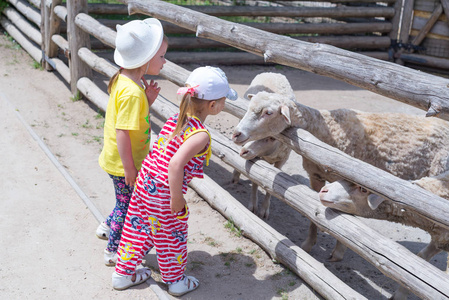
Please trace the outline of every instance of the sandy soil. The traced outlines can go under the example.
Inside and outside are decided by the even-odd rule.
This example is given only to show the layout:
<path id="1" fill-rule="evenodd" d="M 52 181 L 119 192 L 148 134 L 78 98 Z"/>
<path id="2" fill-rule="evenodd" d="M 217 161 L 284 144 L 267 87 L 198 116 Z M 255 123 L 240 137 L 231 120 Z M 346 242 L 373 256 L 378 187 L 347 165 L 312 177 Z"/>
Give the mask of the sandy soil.
<path id="1" fill-rule="evenodd" d="M 0 162 L 2 195 L 1 200 L 3 221 L 0 227 L 0 243 L 6 246 L 6 254 L 13 259 L 5 259 L 1 267 L 2 273 L 0 293 L 4 299 L 65 297 L 70 299 L 87 298 L 129 298 L 172 299 L 165 292 L 166 287 L 159 282 L 154 252 L 147 256 L 145 263 L 154 270 L 153 281 L 122 292 L 113 291 L 109 282 L 113 269 L 103 266 L 102 250 L 106 243 L 93 235 L 98 221 L 26 129 L 27 123 L 103 216 L 109 214 L 114 202 L 113 189 L 109 178 L 96 161 L 101 150 L 104 117 L 86 101 L 73 101 L 68 87 L 58 74 L 33 68 L 32 59 L 22 50 L 18 50 L 4 35 L 0 35 L 0 135 L 0 152 L 3 158 Z M 192 213 L 190 221 L 188 274 L 196 276 L 202 283 L 197 291 L 186 295 L 183 299 L 319 299 L 319 294 L 293 273 L 275 262 L 257 245 L 226 228 L 227 221 L 191 189 L 187 196 Z M 422 111 L 338 81 L 302 71 L 283 67 L 250 67 L 223 67 L 233 87 L 242 95 L 253 77 L 260 72 L 270 71 L 283 73 L 289 78 L 298 100 L 313 107 L 330 109 L 344 107 L 370 111 L 398 111 L 423 115 Z M 321 232 L 311 254 L 351 287 L 370 299 L 385 299 L 396 289 L 396 283 L 351 251 L 347 252 L 343 261 L 336 263 L 326 262 L 336 240 Z M 271 218 L 266 222 L 299 245 L 305 237 L 309 221 L 277 199 L 272 199 Z M 428 235 L 420 230 L 380 221 L 366 220 L 384 234 L 416 253 L 429 241 Z M 243 177 L 237 186 L 230 183 L 232 170 L 215 158 L 206 172 L 246 206 L 250 192 L 250 181 Z M 223 113 L 208 120 L 208 125 L 229 136 L 238 121 L 233 116 Z M 301 166 L 301 158 L 293 154 L 283 171 L 296 176 L 306 176 Z M 166 80 L 157 79 L 162 88 L 161 94 L 168 99 L 176 99 L 176 86 Z M 440 254 L 430 261 L 442 270 L 446 260 L 445 254 Z M 153 128 L 156 132 L 163 121 L 153 117 Z M 184 66 L 191 71 L 197 66 Z"/>

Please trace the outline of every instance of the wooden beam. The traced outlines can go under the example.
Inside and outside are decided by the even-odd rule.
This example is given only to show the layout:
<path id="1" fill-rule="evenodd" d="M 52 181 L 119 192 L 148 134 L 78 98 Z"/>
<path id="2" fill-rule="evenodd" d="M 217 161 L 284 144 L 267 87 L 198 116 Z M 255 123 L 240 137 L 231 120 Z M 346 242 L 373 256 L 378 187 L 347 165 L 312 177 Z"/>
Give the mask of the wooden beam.
<path id="1" fill-rule="evenodd" d="M 82 94 L 93 103 L 100 109 L 105 112 L 107 108 L 108 99 L 108 95 L 98 88 L 98 86 L 88 78 L 87 77 L 83 77 L 78 80 L 77 85 L 78 90 L 80 90 Z"/>
<path id="2" fill-rule="evenodd" d="M 293 37 L 295 39 L 312 43 L 321 43 L 331 45 L 345 49 L 352 49 L 356 48 L 361 49 L 383 49 L 389 48 L 391 41 L 389 37 L 385 36 L 305 36 L 303 37 Z M 181 49 L 214 48 L 230 48 L 226 44 L 207 39 L 194 37 L 169 37 L 169 47 L 170 51 L 174 49 Z"/>
<path id="3" fill-rule="evenodd" d="M 449 0 L 440 0 L 441 3 L 443 7 L 444 13 L 446 17 L 446 21 L 449 25 Z"/>
<path id="4" fill-rule="evenodd" d="M 49 29 L 47 33 L 46 34 L 46 44 L 48 47 L 48 49 L 46 49 L 46 55 L 51 58 L 56 56 L 58 52 L 58 48 L 56 44 L 52 41 L 52 36 L 60 33 L 60 25 L 61 21 L 59 17 L 57 17 L 55 13 L 54 8 L 58 6 L 62 3 L 62 0 L 52 0 L 50 9 L 49 10 Z"/>
<path id="5" fill-rule="evenodd" d="M 400 24 L 402 13 L 402 9 L 403 1 L 406 1 L 404 0 L 397 0 L 394 5 L 394 10 L 395 12 L 393 17 L 391 20 L 392 25 L 392 29 L 389 34 L 390 39 L 395 41 L 399 40 L 399 36 Z"/>
<path id="6" fill-rule="evenodd" d="M 414 0 L 404 0 L 404 4 L 402 16 L 402 20 L 400 24 L 399 35 L 399 39 L 398 41 L 402 43 L 407 43 L 409 39 L 409 35 L 411 28 L 413 14 Z"/>
<path id="7" fill-rule="evenodd" d="M 25 2 L 20 0 L 6 0 L 11 4 L 29 20 L 39 27 L 40 27 L 41 23 L 41 16 L 39 12 L 32 6 Z"/>
<path id="8" fill-rule="evenodd" d="M 393 16 L 395 12 L 394 8 L 381 6 L 371 7 L 352 7 L 348 6 L 330 7 L 309 7 L 303 6 L 291 8 L 293 7 L 271 6 L 232 6 L 214 5 L 210 6 L 202 5 L 180 5 L 183 7 L 214 16 L 241 16 L 258 17 L 262 16 L 273 17 L 326 17 L 330 18 L 353 17 L 384 17 L 389 18 Z M 128 15 L 128 9 L 126 5 L 108 4 L 89 4 L 88 7 L 89 14 L 119 14 Z"/>
<path id="9" fill-rule="evenodd" d="M 0 22 L 1 26 L 5 29 L 8 34 L 13 37 L 16 42 L 26 51 L 27 51 L 30 56 L 36 61 L 40 63 L 42 58 L 42 54 L 41 49 L 37 47 L 24 36 L 7 18 L 0 15 Z"/>
<path id="10" fill-rule="evenodd" d="M 367 33 L 380 32 L 387 33 L 392 30 L 392 24 L 389 22 L 377 22 L 355 23 L 317 23 L 313 24 L 305 23 L 263 23 L 247 22 L 245 23 L 235 23 L 270 32 L 280 34 L 346 34 Z M 194 31 L 178 26 L 174 20 L 174 23 L 165 22 L 161 22 L 163 26 L 165 34 L 193 34 Z M 121 25 L 129 22 L 126 20 L 99 19 L 98 21 L 107 27 L 115 29 L 116 25 L 119 24 Z"/>
<path id="11" fill-rule="evenodd" d="M 435 9 L 433 12 L 431 16 L 419 33 L 413 40 L 411 43 L 412 44 L 416 46 L 420 44 L 424 39 L 433 26 L 436 22 L 442 13 L 443 12 L 443 8 L 441 4 L 439 4 Z"/>
<path id="12" fill-rule="evenodd" d="M 41 33 L 26 20 L 25 19 L 22 15 L 17 12 L 17 10 L 11 7 L 7 7 L 3 10 L 3 14 L 19 29 L 29 38 L 33 41 L 40 46 L 42 42 L 42 38 Z"/>
<path id="13" fill-rule="evenodd" d="M 90 39 L 89 34 L 80 29 L 75 23 L 76 16 L 80 13 L 87 12 L 87 0 L 67 0 L 67 10 L 68 14 L 67 17 L 68 39 L 70 51 L 69 56 L 69 65 L 71 73 L 71 90 L 74 95 L 78 92 L 77 83 L 80 78 L 84 77 L 91 78 L 92 74 L 91 69 L 78 57 L 78 50 L 83 47 L 90 48 Z"/>
<path id="14" fill-rule="evenodd" d="M 415 54 L 402 53 L 400 57 L 400 58 L 406 62 L 410 62 L 411 63 L 430 67 L 440 69 L 448 69 L 449 71 L 449 59 L 430 56 L 425 55 Z"/>
<path id="15" fill-rule="evenodd" d="M 54 8 L 54 13 L 59 17 L 61 21 L 66 22 L 67 18 L 67 10 L 65 6 L 64 6 L 59 5 Z"/>
<path id="16" fill-rule="evenodd" d="M 86 48 L 80 48 L 78 52 L 79 55 L 82 60 L 94 70 L 110 78 L 118 71 L 118 67 L 112 64 L 103 58 L 100 57 L 95 54 L 90 50 Z"/>

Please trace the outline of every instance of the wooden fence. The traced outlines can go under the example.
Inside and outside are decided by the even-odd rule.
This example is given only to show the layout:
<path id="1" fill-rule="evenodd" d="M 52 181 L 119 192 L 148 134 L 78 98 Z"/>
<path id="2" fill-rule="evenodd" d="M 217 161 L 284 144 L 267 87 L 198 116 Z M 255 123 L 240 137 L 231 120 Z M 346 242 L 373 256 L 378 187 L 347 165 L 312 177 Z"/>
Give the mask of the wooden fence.
<path id="1" fill-rule="evenodd" d="M 260 29 L 219 19 L 201 12 L 155 0 L 136 1 L 123 1 L 131 14 L 138 13 L 152 16 L 194 32 L 197 36 L 228 45 L 262 57 L 265 61 L 287 65 L 330 77 L 335 78 L 426 110 L 428 115 L 449 119 L 449 80 L 419 72 L 396 64 L 379 60 L 328 45 L 314 44 L 264 31 Z M 326 209 L 319 203 L 317 194 L 308 187 L 263 161 L 253 162 L 243 160 L 238 154 L 240 149 L 219 133 L 213 132 L 213 152 L 225 163 L 230 165 L 318 225 L 320 229 L 332 235 L 371 263 L 383 273 L 397 281 L 423 299 L 449 299 L 449 276 L 413 254 L 405 248 L 378 233 L 365 225 L 356 217 Z M 106 110 L 108 95 L 92 82 L 92 70 L 110 77 L 119 69 L 108 61 L 92 52 L 90 46 L 93 38 L 113 48 L 116 34 L 111 28 L 88 14 L 89 7 L 86 0 L 67 0 L 67 7 L 61 6 L 62 0 L 34 0 L 29 3 L 19 0 L 7 0 L 13 6 L 5 10 L 0 20 L 2 27 L 37 61 L 42 61 L 48 69 L 54 69 L 69 83 L 74 94 L 79 91 L 101 109 Z M 192 180 L 192 187 L 224 215 L 232 219 L 242 230 L 244 234 L 260 245 L 275 259 L 283 263 L 327 299 L 364 299 L 365 297 L 354 291 L 313 258 L 252 214 L 208 177 L 203 181 Z M 409 183 L 351 157 L 321 142 L 304 130 L 293 128 L 284 132 L 280 139 L 298 153 L 319 164 L 322 157 L 328 157 L 327 169 L 403 204 L 449 229 L 449 208 L 446 201 Z M 183 85 L 190 72 L 168 61 L 160 75 L 179 85 Z M 165 119 L 177 110 L 176 105 L 160 96 L 151 108 Z M 226 105 L 225 110 L 238 117 L 242 117 L 247 107 L 247 100 L 241 99 Z M 68 65 L 56 56 L 59 51 L 64 53 L 69 61 Z M 114 14 L 120 6 L 102 7 L 102 9 Z M 60 33 L 64 22 L 68 31 L 67 40 Z"/>

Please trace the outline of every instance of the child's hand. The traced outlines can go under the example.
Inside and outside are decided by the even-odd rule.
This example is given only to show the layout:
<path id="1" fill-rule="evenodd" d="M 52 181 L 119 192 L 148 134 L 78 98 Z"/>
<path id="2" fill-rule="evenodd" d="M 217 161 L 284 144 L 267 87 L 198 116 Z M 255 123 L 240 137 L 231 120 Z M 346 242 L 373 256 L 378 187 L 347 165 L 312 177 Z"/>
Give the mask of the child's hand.
<path id="1" fill-rule="evenodd" d="M 130 186 L 134 186 L 138 173 L 137 169 L 133 166 L 131 167 L 133 168 L 129 168 L 129 170 L 125 168 L 125 181 L 126 185 Z"/>
<path id="2" fill-rule="evenodd" d="M 176 199 L 172 197 L 170 203 L 171 213 L 174 214 L 183 210 L 186 204 L 186 202 L 184 198 L 182 197 L 178 199 Z"/>
<path id="3" fill-rule="evenodd" d="M 152 80 L 150 81 L 150 85 L 142 76 L 142 80 L 143 82 L 145 87 L 145 91 L 147 98 L 149 106 L 150 106 L 153 104 L 159 93 L 161 88 L 159 87 L 158 86 L 157 82 L 156 82 Z"/>

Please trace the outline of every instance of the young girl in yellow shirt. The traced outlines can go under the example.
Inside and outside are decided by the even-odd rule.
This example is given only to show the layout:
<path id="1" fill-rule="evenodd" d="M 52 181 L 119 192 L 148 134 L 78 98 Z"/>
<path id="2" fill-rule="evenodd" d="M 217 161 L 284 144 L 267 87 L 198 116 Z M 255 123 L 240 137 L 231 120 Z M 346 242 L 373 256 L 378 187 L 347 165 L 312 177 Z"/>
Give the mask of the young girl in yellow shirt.
<path id="1" fill-rule="evenodd" d="M 104 134 L 104 146 L 99 158 L 99 164 L 109 175 L 113 182 L 116 198 L 116 205 L 111 213 L 104 222 L 100 224 L 96 231 L 96 235 L 102 239 L 108 239 L 108 243 L 104 253 L 104 258 L 106 266 L 114 266 L 117 259 L 116 253 L 120 240 L 124 221 L 138 172 L 145 157 L 149 152 L 150 132 L 150 123 L 149 108 L 158 96 L 160 89 L 155 81 L 151 80 L 149 84 L 143 77 L 145 74 L 152 75 L 158 75 L 166 61 L 164 56 L 167 49 L 168 43 L 161 24 L 157 19 L 150 18 L 143 20 L 133 20 L 122 26 L 117 25 L 116 48 L 114 54 L 114 62 L 122 68 L 110 79 L 108 90 L 110 96 L 105 117 Z"/>

